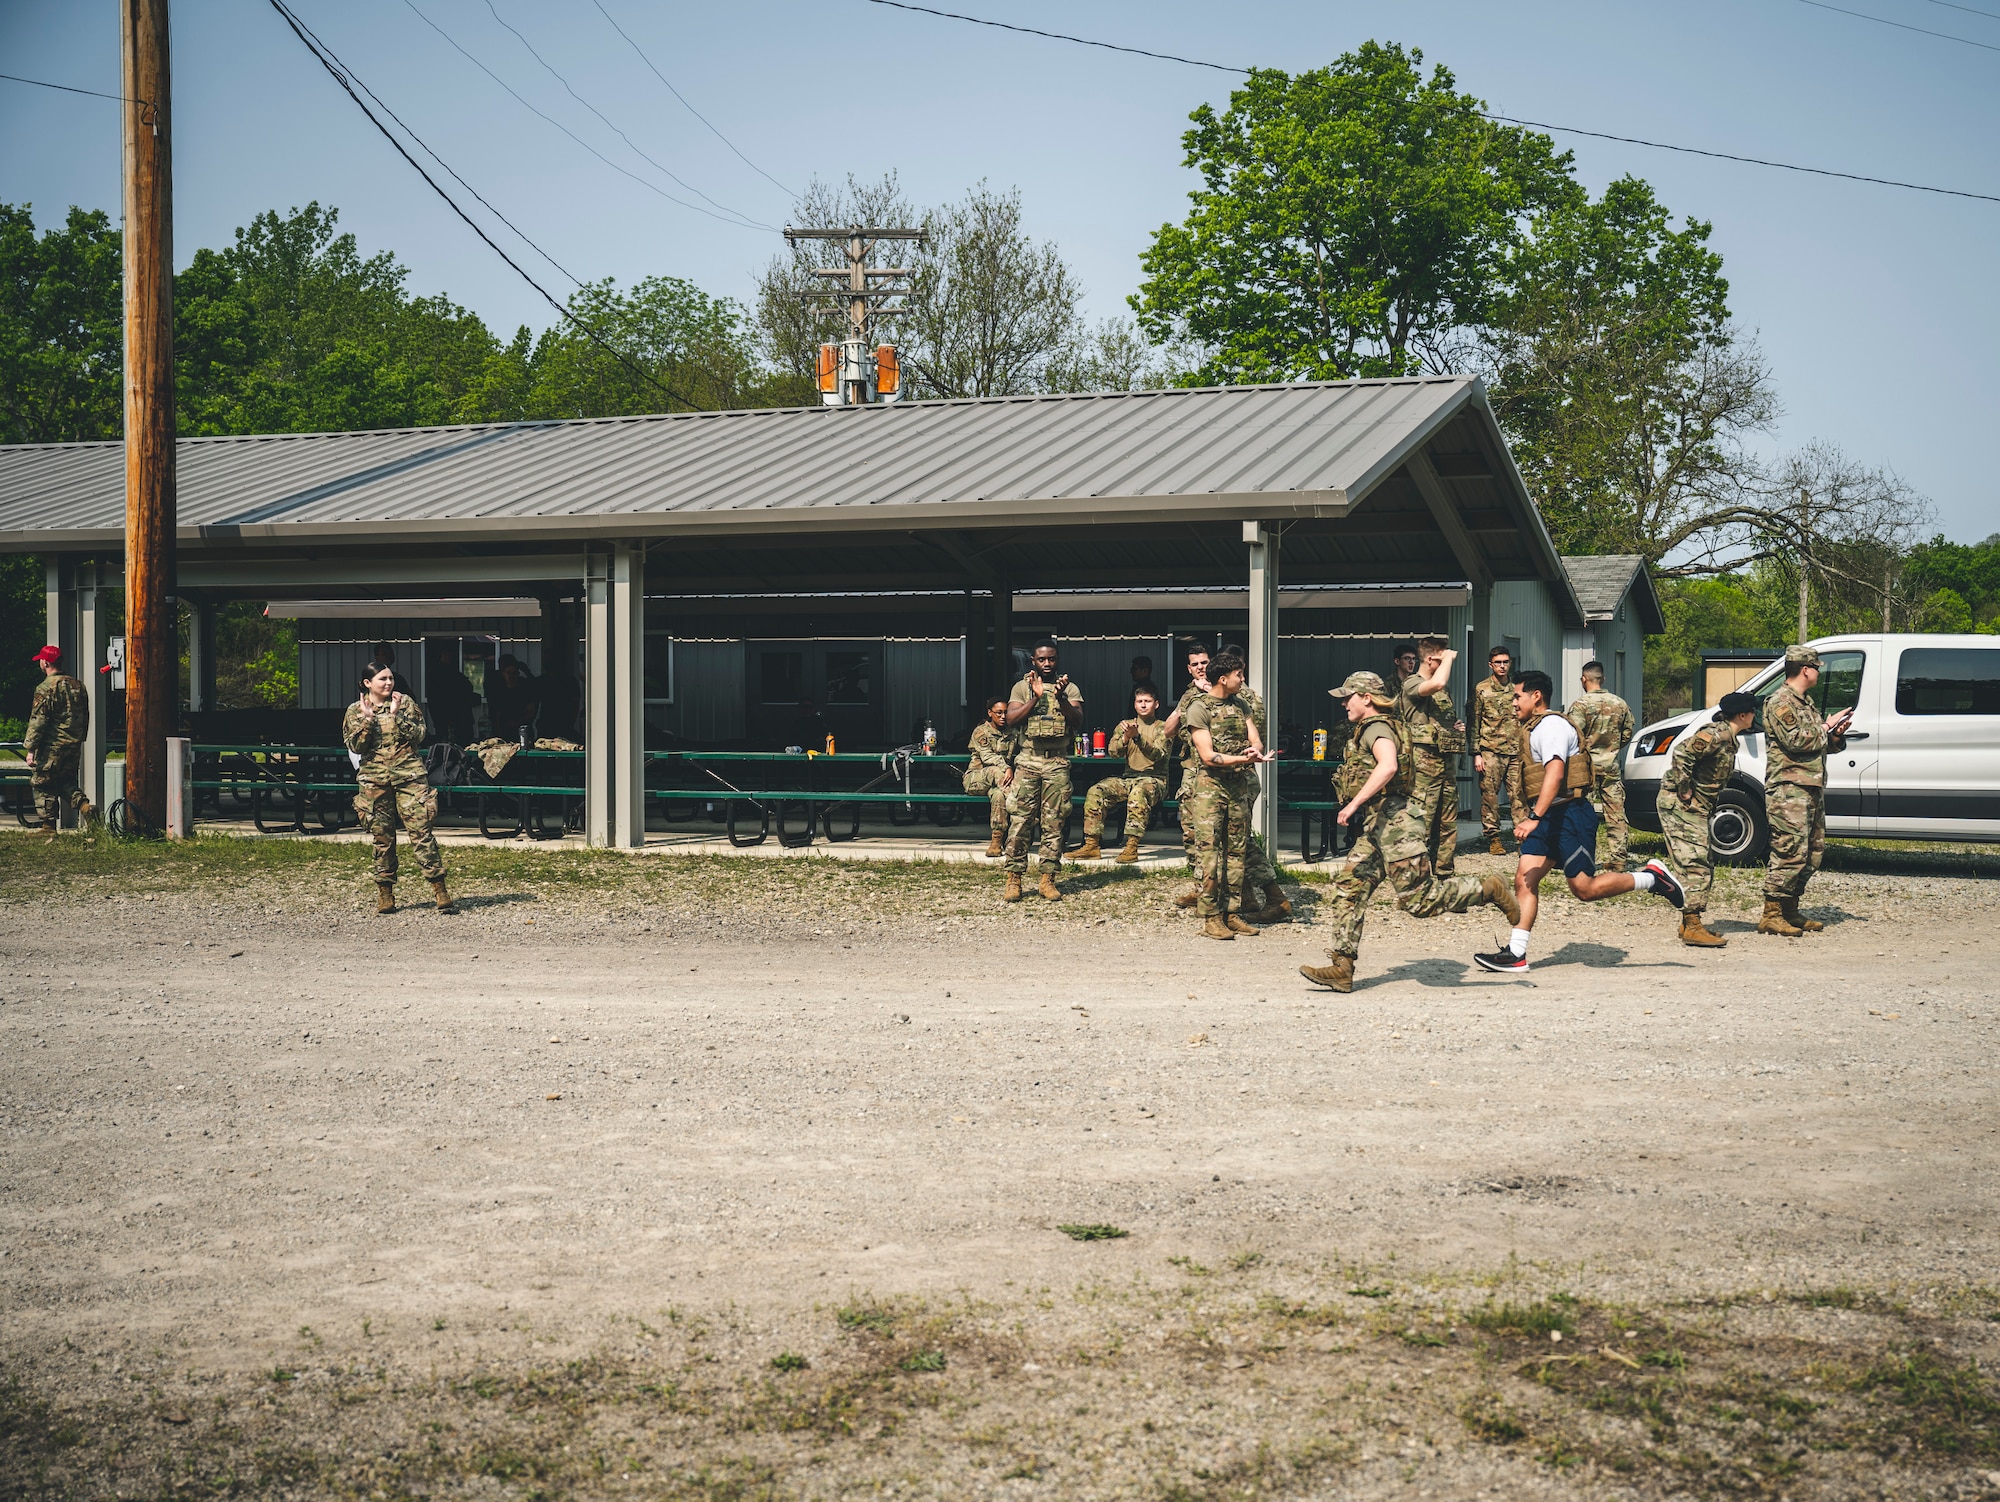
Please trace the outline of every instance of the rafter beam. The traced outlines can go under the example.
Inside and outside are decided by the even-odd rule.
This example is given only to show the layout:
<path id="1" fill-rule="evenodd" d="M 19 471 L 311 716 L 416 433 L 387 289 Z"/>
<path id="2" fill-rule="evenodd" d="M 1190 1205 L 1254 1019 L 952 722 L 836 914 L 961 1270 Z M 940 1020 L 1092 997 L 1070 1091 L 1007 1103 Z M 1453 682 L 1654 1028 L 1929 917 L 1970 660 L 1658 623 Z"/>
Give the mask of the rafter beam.
<path id="1" fill-rule="evenodd" d="M 1425 450 L 1421 446 L 1412 451 L 1406 461 L 1406 469 L 1460 567 L 1476 588 L 1489 589 L 1493 582 L 1492 572 L 1483 553 L 1475 546 L 1459 512 Z"/>

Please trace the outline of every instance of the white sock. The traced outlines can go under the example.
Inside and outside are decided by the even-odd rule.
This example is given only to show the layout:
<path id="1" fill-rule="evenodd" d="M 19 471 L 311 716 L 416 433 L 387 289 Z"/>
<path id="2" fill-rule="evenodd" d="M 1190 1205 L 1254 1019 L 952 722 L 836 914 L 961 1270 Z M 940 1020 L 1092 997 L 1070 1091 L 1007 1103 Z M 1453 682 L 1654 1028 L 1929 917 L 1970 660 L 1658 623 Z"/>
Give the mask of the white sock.
<path id="1" fill-rule="evenodd" d="M 1645 892 L 1653 890 L 1655 883 L 1655 878 L 1653 873 L 1643 870 L 1633 874 L 1634 891 Z"/>
<path id="2" fill-rule="evenodd" d="M 1516 957 L 1525 958 L 1529 949 L 1530 931 L 1525 929 L 1513 928 L 1508 947 L 1510 952 Z"/>

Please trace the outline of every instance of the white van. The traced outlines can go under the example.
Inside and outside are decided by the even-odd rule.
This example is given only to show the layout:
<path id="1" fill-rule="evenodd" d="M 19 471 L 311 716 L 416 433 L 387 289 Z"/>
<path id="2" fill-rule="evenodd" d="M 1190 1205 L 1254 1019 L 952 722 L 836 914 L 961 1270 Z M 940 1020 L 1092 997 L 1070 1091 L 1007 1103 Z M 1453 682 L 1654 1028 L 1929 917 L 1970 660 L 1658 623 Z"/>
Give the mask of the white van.
<path id="1" fill-rule="evenodd" d="M 1855 713 L 1844 752 L 1827 756 L 1827 825 L 1830 836 L 1916 840 L 2000 841 L 2000 637 L 1979 635 L 1837 635 L 1814 640 L 1823 670 L 1813 696 L 1827 714 L 1852 706 Z M 1735 864 L 1761 864 L 1769 846 L 1763 786 L 1765 747 L 1760 707 L 1759 720 L 1740 740 L 1735 773 L 1711 820 L 1711 840 L 1718 859 Z M 1630 742 L 1625 763 L 1629 816 L 1636 827 L 1658 832 L 1657 797 L 1673 745 L 1714 715 L 1704 708 L 1648 725 Z M 1762 703 L 1783 683 L 1781 659 L 1742 685 Z"/>

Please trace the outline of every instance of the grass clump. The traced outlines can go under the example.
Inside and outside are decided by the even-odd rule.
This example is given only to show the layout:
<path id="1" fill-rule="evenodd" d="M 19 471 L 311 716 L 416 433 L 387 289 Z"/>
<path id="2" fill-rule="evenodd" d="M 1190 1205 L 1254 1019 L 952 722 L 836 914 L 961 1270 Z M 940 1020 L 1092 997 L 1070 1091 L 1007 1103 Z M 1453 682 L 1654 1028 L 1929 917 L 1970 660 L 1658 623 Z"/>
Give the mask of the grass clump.
<path id="1" fill-rule="evenodd" d="M 1879 1443 L 1883 1439 L 1905 1443 L 1937 1456 L 1989 1460 L 2000 1457 L 2000 1399 L 1992 1382 L 1974 1364 L 1955 1362 L 1929 1348 L 1919 1347 L 1876 1361 L 1854 1383 L 1856 1391 L 1889 1395 L 1899 1407 L 1886 1413 L 1876 1448 L 1886 1453 L 1897 1446 Z"/>
<path id="2" fill-rule="evenodd" d="M 940 1372 L 946 1369 L 946 1357 L 943 1351 L 934 1349 L 916 1351 L 899 1363 L 902 1370 L 910 1372 Z"/>
<path id="3" fill-rule="evenodd" d="M 1130 1233 L 1126 1230 L 1109 1224 L 1092 1223 L 1088 1224 L 1060 1224 L 1055 1228 L 1075 1241 L 1086 1242 L 1126 1238 Z"/>
<path id="4" fill-rule="evenodd" d="M 1574 1300 L 1559 1294 L 1547 1299 L 1525 1304 L 1507 1303 L 1485 1305 L 1466 1314 L 1467 1323 L 1493 1334 L 1505 1336 L 1547 1337 L 1554 1333 L 1571 1338 L 1578 1329 Z"/>
<path id="5" fill-rule="evenodd" d="M 808 1370 L 810 1363 L 804 1356 L 791 1352 L 782 1352 L 772 1358 L 770 1364 L 773 1369 L 783 1372 L 790 1372 Z"/>

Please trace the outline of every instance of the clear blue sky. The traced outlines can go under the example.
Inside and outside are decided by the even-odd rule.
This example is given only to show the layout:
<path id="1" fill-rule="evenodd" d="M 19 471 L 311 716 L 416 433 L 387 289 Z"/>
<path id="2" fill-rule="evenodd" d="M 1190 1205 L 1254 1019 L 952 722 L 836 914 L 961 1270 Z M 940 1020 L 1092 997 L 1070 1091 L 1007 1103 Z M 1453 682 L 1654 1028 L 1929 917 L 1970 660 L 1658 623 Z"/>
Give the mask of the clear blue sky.
<path id="1" fill-rule="evenodd" d="M 2000 195 L 2000 0 L 1964 0 L 1991 18 L 1933 0 L 1838 0 L 1844 8 L 1986 44 L 1925 37 L 1792 0 L 1423 1 L 1366 8 L 1297 3 L 943 0 L 942 7 L 1225 62 L 1307 69 L 1371 37 L 1418 46 L 1502 114 Z M 1120 312 L 1150 230 L 1182 214 L 1189 182 L 1177 142 L 1190 108 L 1227 97 L 1227 75 L 969 26 L 856 0 L 744 0 L 719 6 L 603 0 L 669 80 L 751 160 L 784 184 L 897 170 L 913 202 L 942 203 L 979 181 L 1022 190 L 1030 231 L 1057 242 L 1084 278 L 1093 314 Z M 1592 189 L 1627 171 L 1648 178 L 1674 212 L 1712 220 L 1740 321 L 1768 351 L 1786 409 L 1778 446 L 1828 438 L 1867 462 L 1891 465 L 1933 500 L 1947 535 L 1972 541 L 2000 529 L 1992 448 L 2000 420 L 1994 351 L 2000 347 L 2000 207 L 1561 136 Z M 410 268 L 412 290 L 447 292 L 503 332 L 548 312 L 413 176 L 260 0 L 175 0 L 177 259 L 269 208 L 328 202 L 368 250 L 391 248 Z M 682 209 L 605 166 L 518 104 L 421 21 L 407 0 L 297 0 L 302 16 L 467 179 L 575 273 L 588 278 L 674 274 L 742 299 L 780 239 Z M 588 0 L 491 0 L 559 71 L 642 148 L 698 189 L 754 220 L 781 226 L 791 202 L 677 103 Z M 118 212 L 116 106 L 0 82 L 0 200 L 32 203 L 46 225 L 74 202 Z M 119 72 L 114 0 L 0 0 L 0 70 L 115 92 Z M 413 1 L 524 96 L 632 170 L 684 198 L 547 74 L 481 0 Z"/>

